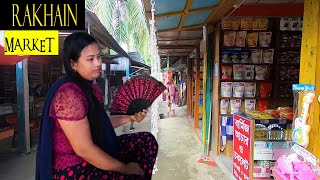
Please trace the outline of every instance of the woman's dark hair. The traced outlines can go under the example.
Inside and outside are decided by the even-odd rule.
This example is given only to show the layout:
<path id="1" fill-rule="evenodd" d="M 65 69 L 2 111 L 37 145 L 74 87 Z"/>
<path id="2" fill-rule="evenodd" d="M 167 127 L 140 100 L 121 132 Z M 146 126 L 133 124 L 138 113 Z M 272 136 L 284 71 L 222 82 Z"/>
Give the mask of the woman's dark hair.
<path id="1" fill-rule="evenodd" d="M 70 63 L 71 61 L 78 62 L 81 52 L 85 47 L 89 45 L 97 42 L 92 36 L 87 33 L 83 32 L 76 32 L 66 37 L 64 41 L 63 50 L 63 60 L 64 66 L 66 73 L 67 78 L 71 81 L 78 85 L 83 91 L 86 97 L 88 104 L 88 113 L 87 115 L 90 127 L 93 142 L 101 148 L 103 148 L 104 142 L 104 133 L 103 131 L 104 127 L 102 117 L 103 119 L 103 106 L 99 102 L 94 94 L 91 86 L 92 82 L 89 81 L 80 76 L 75 70 L 73 70 Z"/>

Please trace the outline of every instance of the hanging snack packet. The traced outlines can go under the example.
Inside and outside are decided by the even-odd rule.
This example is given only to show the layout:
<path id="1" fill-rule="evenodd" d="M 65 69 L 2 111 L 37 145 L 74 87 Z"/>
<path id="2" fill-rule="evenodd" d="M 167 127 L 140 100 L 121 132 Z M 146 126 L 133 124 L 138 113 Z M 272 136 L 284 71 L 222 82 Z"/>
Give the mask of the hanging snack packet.
<path id="1" fill-rule="evenodd" d="M 260 97 L 262 98 L 266 98 L 270 97 L 272 89 L 272 83 L 266 82 L 261 82 L 260 85 Z"/>
<path id="2" fill-rule="evenodd" d="M 237 49 L 231 49 L 230 52 L 230 56 L 232 64 L 233 63 L 239 63 L 240 61 L 241 51 Z"/>
<path id="3" fill-rule="evenodd" d="M 271 101 L 267 100 L 258 100 L 258 110 L 261 112 L 263 112 L 268 109 L 269 103 Z"/>
<path id="4" fill-rule="evenodd" d="M 251 26 L 252 18 L 241 18 L 241 25 L 240 29 L 243 30 L 251 30 Z"/>
<path id="5" fill-rule="evenodd" d="M 244 68 L 244 79 L 247 80 L 253 80 L 254 78 L 254 65 L 245 65 Z"/>
<path id="6" fill-rule="evenodd" d="M 242 80 L 244 76 L 244 66 L 242 65 L 233 65 L 233 76 L 235 80 Z"/>
<path id="7" fill-rule="evenodd" d="M 231 28 L 231 19 L 222 19 L 222 29 L 225 30 L 230 30 Z"/>
<path id="8" fill-rule="evenodd" d="M 246 39 L 247 31 L 238 31 L 236 34 L 236 44 L 235 42 L 236 47 L 245 47 L 246 41 L 245 41 Z"/>
<path id="9" fill-rule="evenodd" d="M 240 24 L 240 19 L 238 18 L 232 18 L 231 21 L 231 30 L 239 30 Z"/>
<path id="10" fill-rule="evenodd" d="M 251 59 L 252 63 L 257 64 L 263 63 L 262 62 L 262 49 L 252 49 L 251 52 Z"/>
<path id="11" fill-rule="evenodd" d="M 259 21 L 259 30 L 267 30 L 268 28 L 268 18 L 260 18 Z"/>
<path id="12" fill-rule="evenodd" d="M 270 47 L 271 40 L 272 34 L 272 32 L 260 32 L 259 35 L 259 43 L 260 47 Z"/>
<path id="13" fill-rule="evenodd" d="M 221 82 L 221 97 L 232 97 L 232 91 L 233 83 L 231 82 Z"/>
<path id="14" fill-rule="evenodd" d="M 247 33 L 247 39 L 246 37 L 247 42 L 247 46 L 250 47 L 257 47 L 258 41 L 258 34 L 259 36 L 258 32 L 250 32 L 252 33 Z"/>
<path id="15" fill-rule="evenodd" d="M 220 106 L 220 114 L 228 114 L 229 102 L 229 100 L 227 99 L 221 99 Z"/>
<path id="16" fill-rule="evenodd" d="M 221 80 L 231 80 L 232 78 L 232 69 L 233 67 L 229 65 L 222 65 L 221 68 Z"/>
<path id="17" fill-rule="evenodd" d="M 245 89 L 244 85 L 246 85 L 242 82 L 234 82 L 233 85 L 233 97 L 239 97 L 239 98 L 243 97 L 244 93 L 244 87 Z"/>
<path id="18" fill-rule="evenodd" d="M 281 18 L 280 21 L 280 29 L 281 31 L 285 31 L 289 30 L 289 22 L 288 18 Z"/>
<path id="19" fill-rule="evenodd" d="M 250 63 L 251 59 L 250 61 L 251 55 L 251 50 L 244 50 L 240 51 L 241 55 L 240 62 L 243 63 Z"/>
<path id="20" fill-rule="evenodd" d="M 254 98 L 256 93 L 256 83 L 251 82 L 247 82 L 246 84 L 245 82 L 245 88 L 244 95 L 245 97 L 249 97 Z"/>
<path id="21" fill-rule="evenodd" d="M 236 33 L 235 31 L 225 31 L 224 34 L 224 46 L 229 47 L 231 47 L 235 45 L 235 41 Z"/>
<path id="22" fill-rule="evenodd" d="M 246 99 L 245 102 L 245 110 L 246 114 L 247 112 L 255 110 L 256 106 L 256 100 L 254 99 Z"/>
<path id="23" fill-rule="evenodd" d="M 230 99 L 231 113 L 231 114 L 240 113 L 241 107 L 241 99 L 232 99 L 231 101 Z"/>
<path id="24" fill-rule="evenodd" d="M 255 66 L 256 78 L 254 79 L 259 80 L 265 80 L 265 78 L 267 71 L 267 66 L 265 65 L 257 65 Z"/>
<path id="25" fill-rule="evenodd" d="M 272 64 L 273 62 L 274 49 L 264 49 L 262 53 L 262 58 L 264 63 Z"/>
<path id="26" fill-rule="evenodd" d="M 221 62 L 224 63 L 231 63 L 230 58 L 231 54 L 230 56 L 230 51 L 225 49 L 223 50 L 222 51 L 222 55 Z"/>
<path id="27" fill-rule="evenodd" d="M 253 18 L 251 28 L 253 30 L 259 30 L 259 26 L 260 20 L 259 18 Z"/>

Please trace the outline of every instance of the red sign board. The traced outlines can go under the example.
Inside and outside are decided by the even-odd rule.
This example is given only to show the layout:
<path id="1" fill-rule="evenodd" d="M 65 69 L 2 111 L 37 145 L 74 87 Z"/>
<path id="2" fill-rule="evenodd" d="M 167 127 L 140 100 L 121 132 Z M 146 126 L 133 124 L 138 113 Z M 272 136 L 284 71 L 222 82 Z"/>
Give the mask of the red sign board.
<path id="1" fill-rule="evenodd" d="M 238 115 L 234 115 L 233 122 L 234 129 L 233 134 L 233 147 L 234 151 L 233 156 L 233 174 L 237 180 L 250 180 L 251 178 L 252 171 L 251 167 L 252 167 L 251 161 L 252 155 L 251 157 L 252 151 L 251 134 L 252 128 L 252 122 L 251 120 Z"/>

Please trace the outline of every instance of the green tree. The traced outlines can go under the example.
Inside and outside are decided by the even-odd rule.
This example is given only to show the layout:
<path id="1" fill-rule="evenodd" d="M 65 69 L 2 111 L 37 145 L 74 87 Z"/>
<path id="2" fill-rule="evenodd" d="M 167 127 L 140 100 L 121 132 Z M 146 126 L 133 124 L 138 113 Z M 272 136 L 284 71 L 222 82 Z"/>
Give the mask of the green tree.
<path id="1" fill-rule="evenodd" d="M 148 53 L 149 39 L 149 34 L 147 24 L 145 19 L 144 12 L 143 8 L 139 5 L 138 0 L 86 0 L 86 8 L 96 13 L 102 23 L 119 44 L 125 44 L 128 51 L 137 51 L 141 53 L 147 64 L 150 64 L 149 51 Z"/>

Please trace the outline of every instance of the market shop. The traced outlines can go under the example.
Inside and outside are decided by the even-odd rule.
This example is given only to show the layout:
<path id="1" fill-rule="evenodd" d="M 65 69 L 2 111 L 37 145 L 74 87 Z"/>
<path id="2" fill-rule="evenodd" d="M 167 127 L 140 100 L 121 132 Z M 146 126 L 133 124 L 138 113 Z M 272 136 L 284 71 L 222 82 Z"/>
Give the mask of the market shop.
<path id="1" fill-rule="evenodd" d="M 157 36 L 159 47 L 159 51 L 165 62 L 168 55 L 172 56 L 187 57 L 187 114 L 191 117 L 190 121 L 202 142 L 206 159 L 212 158 L 223 163 L 237 178 L 246 173 L 241 171 L 241 164 L 248 174 L 241 179 L 264 178 L 280 175 L 275 173 L 271 170 L 278 167 L 276 161 L 285 155 L 292 154 L 309 154 L 305 158 L 312 161 L 310 169 L 315 170 L 319 167 L 315 163 L 320 156 L 319 148 L 316 148 L 319 132 L 319 104 L 318 100 L 319 92 L 319 73 L 315 70 L 320 69 L 319 41 L 319 2 L 310 0 L 297 0 L 265 1 L 259 0 L 225 1 L 203 4 L 193 1 L 188 1 L 179 5 L 173 6 L 167 1 L 155 2 L 155 18 L 157 26 Z M 309 93 L 315 96 L 304 101 L 311 103 L 308 113 L 304 117 L 304 126 L 296 122 L 309 105 L 303 109 L 303 96 Z M 310 127 L 309 140 L 302 143 L 302 139 L 308 139 L 306 135 L 297 136 L 298 127 Z M 197 42 L 191 47 L 181 43 L 188 40 Z M 144 0 L 148 18 L 149 2 Z M 204 46 L 203 50 L 199 47 L 203 42 Z M 197 15 L 197 20 L 193 19 Z"/>

